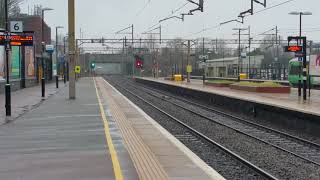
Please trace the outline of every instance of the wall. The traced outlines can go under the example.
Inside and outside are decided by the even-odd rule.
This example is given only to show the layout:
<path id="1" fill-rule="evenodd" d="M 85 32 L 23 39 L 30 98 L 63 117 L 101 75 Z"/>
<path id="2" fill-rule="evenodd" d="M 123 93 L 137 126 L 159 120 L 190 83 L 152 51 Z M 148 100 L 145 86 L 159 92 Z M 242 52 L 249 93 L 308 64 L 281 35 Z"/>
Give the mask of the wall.
<path id="1" fill-rule="evenodd" d="M 12 92 L 22 89 L 21 86 L 21 80 L 12 80 L 10 84 L 11 84 L 11 90 Z M 26 88 L 31 87 L 38 85 L 37 80 L 35 79 L 27 79 L 26 82 Z M 0 94 L 3 94 L 5 90 L 5 83 L 6 85 L 5 81 L 0 81 Z M 39 88 L 39 92 L 40 94 L 40 90 Z"/>
<path id="2" fill-rule="evenodd" d="M 153 87 L 157 89 L 161 89 L 178 95 L 187 97 L 191 99 L 195 99 L 219 108 L 224 109 L 228 112 L 244 115 L 256 121 L 266 121 L 287 128 L 296 129 L 294 130 L 302 131 L 318 136 L 320 135 L 320 117 L 315 115 L 307 114 L 301 112 L 293 111 L 282 108 L 266 105 L 261 103 L 257 103 L 248 101 L 231 98 L 211 93 L 195 90 L 180 87 L 156 82 L 137 78 L 136 81 Z"/>
<path id="3" fill-rule="evenodd" d="M 36 50 L 35 52 L 36 56 L 42 55 L 41 54 L 42 48 L 41 44 L 42 34 L 42 18 L 39 16 L 21 16 L 23 17 L 13 18 L 9 20 L 22 21 L 24 25 L 24 31 L 34 31 L 35 46 Z M 45 22 L 44 27 L 44 40 L 46 44 L 51 44 L 51 29 Z"/>

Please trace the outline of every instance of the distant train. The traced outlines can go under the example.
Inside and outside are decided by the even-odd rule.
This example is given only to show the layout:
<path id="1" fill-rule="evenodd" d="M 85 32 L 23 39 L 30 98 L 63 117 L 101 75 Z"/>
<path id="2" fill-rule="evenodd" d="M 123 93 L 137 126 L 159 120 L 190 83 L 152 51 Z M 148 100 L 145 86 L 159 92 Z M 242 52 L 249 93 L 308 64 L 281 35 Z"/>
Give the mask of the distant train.
<path id="1" fill-rule="evenodd" d="M 310 80 L 311 85 L 314 86 L 319 86 L 320 84 L 320 55 L 310 55 L 312 56 L 308 56 L 307 59 L 308 65 L 310 65 L 310 79 L 308 79 L 308 81 Z M 300 70 L 299 66 L 302 66 L 302 62 L 299 61 L 298 58 L 294 58 L 296 59 L 292 59 L 289 63 L 289 74 L 288 78 L 291 85 L 293 86 L 297 86 L 300 78 L 301 82 L 303 80 L 302 71 L 302 67 Z M 301 71 L 301 76 L 299 76 L 299 72 Z"/>

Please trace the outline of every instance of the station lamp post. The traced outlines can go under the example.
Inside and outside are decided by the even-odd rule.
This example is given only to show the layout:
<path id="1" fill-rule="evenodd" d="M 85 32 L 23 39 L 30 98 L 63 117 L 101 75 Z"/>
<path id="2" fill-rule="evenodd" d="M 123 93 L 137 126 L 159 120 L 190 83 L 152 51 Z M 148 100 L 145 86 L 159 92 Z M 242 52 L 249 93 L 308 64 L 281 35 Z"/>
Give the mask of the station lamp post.
<path id="1" fill-rule="evenodd" d="M 57 26 L 56 29 L 56 49 L 55 47 L 56 51 L 56 78 L 55 76 L 56 80 L 56 88 L 59 88 L 59 75 L 58 60 L 58 29 L 65 28 L 62 26 Z"/>
<path id="2" fill-rule="evenodd" d="M 304 12 L 292 11 L 294 12 L 290 12 L 289 15 L 299 15 L 300 19 L 299 20 L 300 23 L 299 28 L 299 35 L 301 38 L 302 34 L 302 16 L 307 15 L 312 15 L 312 13 L 310 12 Z M 300 97 L 302 93 L 301 92 L 301 63 L 299 66 L 299 73 L 298 88 L 298 94 Z M 301 58 L 298 60 L 301 61 Z M 302 70 L 305 71 L 305 70 L 306 69 Z"/>
<path id="3" fill-rule="evenodd" d="M 44 58 L 45 46 L 45 42 L 44 35 L 45 37 L 44 30 L 44 15 L 45 11 L 50 11 L 54 9 L 48 8 L 43 8 L 42 11 L 42 29 L 41 27 L 42 37 L 41 41 L 42 43 L 42 75 L 41 80 L 42 94 L 42 98 L 46 97 L 45 96 L 45 81 L 44 64 Z"/>

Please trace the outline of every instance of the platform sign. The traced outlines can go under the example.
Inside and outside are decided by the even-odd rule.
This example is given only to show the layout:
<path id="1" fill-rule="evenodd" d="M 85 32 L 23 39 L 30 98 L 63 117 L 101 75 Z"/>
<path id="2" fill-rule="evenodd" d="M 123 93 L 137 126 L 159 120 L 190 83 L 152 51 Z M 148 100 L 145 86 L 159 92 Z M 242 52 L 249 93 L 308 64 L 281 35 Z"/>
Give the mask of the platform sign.
<path id="1" fill-rule="evenodd" d="M 75 73 L 80 74 L 81 72 L 81 67 L 79 66 L 75 66 Z"/>
<path id="2" fill-rule="evenodd" d="M 245 52 L 241 52 L 241 58 L 244 59 L 247 57 L 247 53 Z"/>
<path id="3" fill-rule="evenodd" d="M 297 52 L 296 54 L 295 52 L 295 57 L 298 57 L 300 62 L 301 61 L 302 61 L 301 57 L 302 59 L 304 57 L 304 53 L 302 52 Z"/>
<path id="4" fill-rule="evenodd" d="M 9 37 L 10 41 L 10 45 L 13 46 L 33 46 L 33 40 L 34 40 L 33 36 L 25 35 L 10 35 Z M 6 36 L 4 35 L 0 35 L 0 45 L 5 45 Z"/>
<path id="5" fill-rule="evenodd" d="M 53 53 L 55 49 L 54 46 L 55 45 L 46 45 L 45 48 L 47 53 Z"/>
<path id="6" fill-rule="evenodd" d="M 16 33 L 22 33 L 23 31 L 23 22 L 21 21 L 11 21 L 10 24 L 10 31 Z"/>
<path id="7" fill-rule="evenodd" d="M 209 56 L 207 55 L 199 55 L 199 59 L 205 60 L 209 59 Z"/>
<path id="8" fill-rule="evenodd" d="M 193 66 L 189 65 L 187 67 L 187 73 L 192 73 L 192 67 Z"/>

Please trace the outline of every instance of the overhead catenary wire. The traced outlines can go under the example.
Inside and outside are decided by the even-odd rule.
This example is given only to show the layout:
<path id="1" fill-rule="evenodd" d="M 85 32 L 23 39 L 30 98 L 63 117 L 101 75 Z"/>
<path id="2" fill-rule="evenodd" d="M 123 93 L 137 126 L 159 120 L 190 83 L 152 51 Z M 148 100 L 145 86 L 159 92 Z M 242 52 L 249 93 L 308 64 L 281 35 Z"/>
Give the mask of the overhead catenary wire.
<path id="1" fill-rule="evenodd" d="M 291 2 L 296 0 L 286 0 L 286 1 L 273 5 L 267 8 L 265 8 L 261 10 L 255 12 L 254 15 L 268 10 L 278 7 Z M 219 24 L 217 25 L 210 27 L 212 28 L 208 27 L 210 28 L 204 28 L 203 30 L 190 34 L 193 35 L 194 35 L 204 32 L 214 29 L 221 27 L 221 25 Z M 243 17 L 249 16 L 250 15 L 247 15 Z"/>
<path id="2" fill-rule="evenodd" d="M 173 10 L 172 11 L 169 15 L 164 18 L 167 18 L 173 15 L 185 7 L 190 3 L 188 2 L 187 2 L 183 4 L 177 8 Z M 153 28 L 161 24 L 161 22 L 157 22 L 157 23 L 148 28 L 146 31 L 148 31 Z"/>
<path id="3" fill-rule="evenodd" d="M 288 0 L 283 2 L 282 2 L 271 6 L 260 10 L 255 12 L 254 14 L 256 14 L 269 10 L 283 5 L 289 3 L 293 1 L 297 1 L 295 0 Z M 245 16 L 250 16 L 248 15 L 247 15 Z"/>
<path id="4" fill-rule="evenodd" d="M 257 37 L 261 35 L 265 35 L 265 34 L 275 30 L 277 28 L 273 28 L 271 29 L 270 29 L 261 33 L 259 33 L 255 35 L 252 36 L 252 38 Z"/>
<path id="5" fill-rule="evenodd" d="M 135 16 L 139 16 L 142 12 L 143 14 L 143 12 L 148 6 L 151 2 L 151 0 L 148 0 L 142 8 L 142 9 L 137 12 Z"/>
<path id="6" fill-rule="evenodd" d="M 172 11 L 171 15 L 174 14 L 184 8 L 185 6 L 189 4 L 189 2 L 187 2 L 180 7 L 175 10 Z"/>

